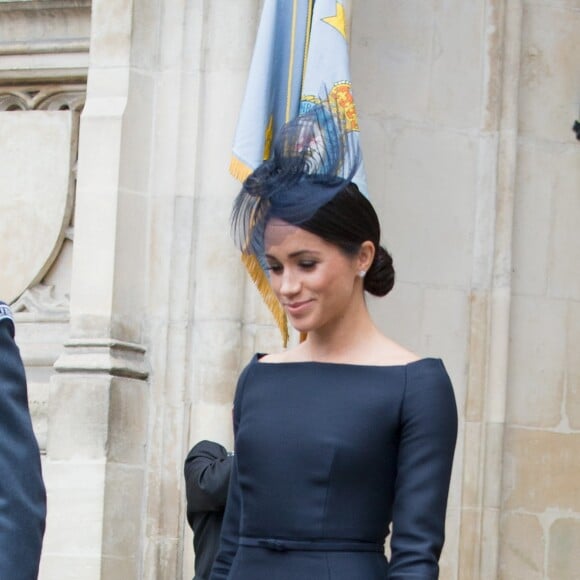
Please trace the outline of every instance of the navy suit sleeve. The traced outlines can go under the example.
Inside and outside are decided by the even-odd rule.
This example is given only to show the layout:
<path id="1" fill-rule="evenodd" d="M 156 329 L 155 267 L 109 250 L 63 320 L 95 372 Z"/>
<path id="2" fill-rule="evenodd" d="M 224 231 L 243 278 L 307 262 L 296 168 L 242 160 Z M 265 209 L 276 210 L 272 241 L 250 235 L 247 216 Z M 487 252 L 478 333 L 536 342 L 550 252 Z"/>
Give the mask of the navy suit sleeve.
<path id="1" fill-rule="evenodd" d="M 0 302 L 0 578 L 14 580 L 33 580 L 37 579 L 46 517 L 46 495 L 41 470 L 39 448 L 33 431 L 28 407 L 26 377 L 19 351 L 14 341 L 14 327 L 8 308 Z"/>
<path id="2" fill-rule="evenodd" d="M 401 409 L 401 430 L 393 511 L 393 534 L 391 540 L 391 558 L 388 580 L 436 580 L 439 576 L 438 560 L 443 546 L 446 509 L 457 431 L 457 410 L 451 382 L 440 360 L 433 360 L 433 365 L 409 365 L 407 369 L 407 382 Z"/>
<path id="3" fill-rule="evenodd" d="M 240 525 L 242 514 L 242 498 L 238 478 L 237 455 L 234 455 L 230 482 L 220 541 L 220 548 L 212 569 L 211 580 L 223 580 L 227 578 L 238 548 Z M 249 371 L 248 365 L 240 375 L 234 400 L 233 419 L 234 437 L 236 437 L 242 411 L 242 399 L 243 387 Z"/>
<path id="4" fill-rule="evenodd" d="M 224 509 L 226 502 L 231 470 L 232 457 L 228 455 L 226 449 L 217 443 L 203 440 L 193 446 L 185 460 L 184 471 L 186 485 L 187 507 L 188 515 L 197 512 L 219 511 Z"/>

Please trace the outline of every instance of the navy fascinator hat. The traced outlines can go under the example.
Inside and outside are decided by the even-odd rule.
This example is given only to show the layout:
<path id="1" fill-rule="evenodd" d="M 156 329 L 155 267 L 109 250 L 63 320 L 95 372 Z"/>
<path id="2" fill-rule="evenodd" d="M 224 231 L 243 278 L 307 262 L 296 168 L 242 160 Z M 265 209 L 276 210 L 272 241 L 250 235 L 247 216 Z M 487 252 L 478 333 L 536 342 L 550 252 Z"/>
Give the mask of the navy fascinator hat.
<path id="1" fill-rule="evenodd" d="M 358 143 L 346 129 L 346 120 L 338 106 L 327 98 L 284 125 L 275 139 L 272 157 L 260 165 L 247 177 L 234 203 L 231 221 L 234 241 L 243 254 L 254 256 L 264 270 L 264 232 L 267 222 L 274 217 L 296 226 L 307 221 L 324 205 L 351 182 L 360 164 L 361 157 Z"/>

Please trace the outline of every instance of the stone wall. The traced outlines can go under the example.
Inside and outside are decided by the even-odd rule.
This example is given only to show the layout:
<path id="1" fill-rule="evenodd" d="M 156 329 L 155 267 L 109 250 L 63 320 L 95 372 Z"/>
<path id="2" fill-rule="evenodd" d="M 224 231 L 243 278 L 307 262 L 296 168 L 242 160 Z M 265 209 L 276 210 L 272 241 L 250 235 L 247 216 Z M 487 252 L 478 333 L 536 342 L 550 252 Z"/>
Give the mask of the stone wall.
<path id="1" fill-rule="evenodd" d="M 41 570 L 41 580 L 168 579 L 192 577 L 191 534 L 185 523 L 182 462 L 192 441 L 211 437 L 231 447 L 231 401 L 238 371 L 254 352 L 280 348 L 278 333 L 242 268 L 228 236 L 229 207 L 239 185 L 227 174 L 231 143 L 248 70 L 261 4 L 260 0 L 21 0 L 0 3 L 0 135 L 19 136 L 1 142 L 33 174 L 49 175 L 61 211 L 43 216 L 52 231 L 41 265 L 29 260 L 26 271 L 15 260 L 9 264 L 23 285 L 11 296 L 18 323 L 17 337 L 26 362 L 35 427 L 41 446 L 49 499 L 49 517 Z M 580 18 L 579 0 L 427 0 L 353 2 L 350 10 L 352 71 L 370 192 L 384 225 L 384 242 L 394 255 L 398 283 L 389 298 L 369 301 L 374 314 L 386 333 L 421 354 L 443 357 L 454 383 L 461 416 L 441 577 L 447 580 L 527 579 L 568 580 L 580 569 L 580 509 L 577 489 L 580 470 L 580 315 L 579 236 L 580 147 L 570 128 L 580 109 L 580 55 L 575 38 Z M 49 195 L 5 167 L 1 203 L 10 208 L 5 190 L 47 205 Z M 46 141 L 33 139 L 41 131 L 62 136 L 60 152 L 46 158 Z M 3 234 L 2 260 L 10 260 L 26 242 Z M 17 234 L 37 243 L 41 231 L 35 227 Z M 15 221 L 0 220 L 0 233 L 7 234 Z"/>
<path id="2" fill-rule="evenodd" d="M 570 136 L 570 120 L 578 115 L 580 94 L 580 58 L 577 35 L 580 24 L 580 2 L 525 2 L 522 13 L 522 37 L 518 108 L 518 138 L 513 245 L 513 272 L 506 431 L 504 454 L 500 558 L 500 579 L 573 579 L 580 569 L 580 367 L 578 354 L 580 334 L 579 302 L 580 298 L 580 233 L 577 226 L 580 215 L 580 143 Z"/>

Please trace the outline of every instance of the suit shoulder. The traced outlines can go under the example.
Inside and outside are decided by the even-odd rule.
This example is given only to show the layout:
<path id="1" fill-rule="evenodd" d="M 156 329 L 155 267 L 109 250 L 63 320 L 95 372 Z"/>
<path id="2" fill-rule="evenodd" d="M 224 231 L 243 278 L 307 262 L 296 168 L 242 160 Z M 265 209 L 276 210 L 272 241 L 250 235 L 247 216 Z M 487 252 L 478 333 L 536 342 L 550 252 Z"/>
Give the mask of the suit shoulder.
<path id="1" fill-rule="evenodd" d="M 12 337 L 14 336 L 14 320 L 12 312 L 8 305 L 0 301 L 0 327 L 7 328 Z"/>

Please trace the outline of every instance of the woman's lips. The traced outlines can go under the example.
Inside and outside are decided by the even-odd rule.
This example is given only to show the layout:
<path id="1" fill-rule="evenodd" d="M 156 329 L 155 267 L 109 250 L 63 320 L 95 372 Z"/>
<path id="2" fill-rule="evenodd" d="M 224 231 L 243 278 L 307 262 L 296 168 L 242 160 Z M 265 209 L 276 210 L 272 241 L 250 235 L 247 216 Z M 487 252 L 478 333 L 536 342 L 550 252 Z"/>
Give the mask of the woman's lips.
<path id="1" fill-rule="evenodd" d="M 298 301 L 291 303 L 285 303 L 285 308 L 288 313 L 294 315 L 300 314 L 304 312 L 309 306 L 313 301 L 311 300 L 306 300 L 302 301 Z"/>

